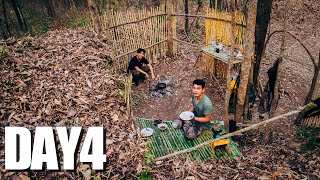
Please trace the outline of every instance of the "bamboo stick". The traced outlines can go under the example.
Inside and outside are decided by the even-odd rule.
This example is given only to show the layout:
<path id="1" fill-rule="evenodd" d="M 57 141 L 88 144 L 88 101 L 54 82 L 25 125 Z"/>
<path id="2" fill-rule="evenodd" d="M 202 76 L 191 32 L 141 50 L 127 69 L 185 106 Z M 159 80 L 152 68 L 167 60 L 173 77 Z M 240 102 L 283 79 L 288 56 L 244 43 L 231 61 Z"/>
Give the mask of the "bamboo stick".
<path id="1" fill-rule="evenodd" d="M 196 17 L 210 19 L 216 20 L 219 21 L 231 23 L 231 20 L 228 20 L 220 18 L 213 17 L 209 16 L 199 15 L 183 14 L 180 14 L 172 13 L 172 16 L 181 16 Z M 247 25 L 243 24 L 236 22 L 235 24 L 239 26 L 246 27 L 246 26 Z"/>
<path id="2" fill-rule="evenodd" d="M 133 21 L 128 22 L 119 24 L 109 27 L 110 29 L 117 28 L 117 27 L 126 25 L 131 24 L 138 23 L 142 21 L 144 21 L 151 18 L 164 15 L 168 15 L 166 13 L 162 13 L 160 14 L 152 15 L 144 18 Z"/>
<path id="3" fill-rule="evenodd" d="M 131 51 L 130 51 L 124 54 L 114 57 L 113 59 L 117 59 L 121 57 L 135 52 L 137 50 L 133 50 Z M 148 49 L 158 44 L 165 42 L 167 40 L 162 40 L 164 41 L 161 41 L 157 43 L 156 43 L 144 48 L 144 49 Z"/>
<path id="4" fill-rule="evenodd" d="M 280 115 L 264 121 L 258 123 L 248 127 L 244 128 L 240 130 L 234 131 L 236 132 L 226 134 L 218 138 L 204 142 L 191 148 L 169 154 L 165 156 L 157 158 L 156 157 L 155 161 L 166 159 L 175 156 L 185 153 L 191 152 L 197 149 L 213 143 L 214 142 L 231 137 L 237 135 L 241 134 L 247 131 L 254 129 L 258 127 L 275 121 L 292 115 L 297 114 L 307 106 L 302 106 L 304 107 L 299 107 L 298 109 L 291 111 L 285 114 Z"/>

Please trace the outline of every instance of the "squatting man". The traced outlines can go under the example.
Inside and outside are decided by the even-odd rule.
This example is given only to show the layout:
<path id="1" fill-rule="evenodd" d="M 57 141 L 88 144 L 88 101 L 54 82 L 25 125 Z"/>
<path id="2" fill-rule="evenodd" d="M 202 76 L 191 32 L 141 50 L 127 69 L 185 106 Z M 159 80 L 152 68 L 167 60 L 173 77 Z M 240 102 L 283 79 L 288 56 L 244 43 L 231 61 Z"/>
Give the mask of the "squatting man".
<path id="1" fill-rule="evenodd" d="M 144 49 L 140 48 L 137 50 L 137 54 L 133 57 L 131 58 L 127 71 L 127 73 L 131 72 L 133 76 L 133 82 L 137 85 L 142 81 L 146 79 L 150 79 L 150 77 L 149 72 L 151 75 L 151 79 L 154 80 L 155 80 L 155 78 L 153 68 L 152 66 L 144 56 L 146 52 Z"/>

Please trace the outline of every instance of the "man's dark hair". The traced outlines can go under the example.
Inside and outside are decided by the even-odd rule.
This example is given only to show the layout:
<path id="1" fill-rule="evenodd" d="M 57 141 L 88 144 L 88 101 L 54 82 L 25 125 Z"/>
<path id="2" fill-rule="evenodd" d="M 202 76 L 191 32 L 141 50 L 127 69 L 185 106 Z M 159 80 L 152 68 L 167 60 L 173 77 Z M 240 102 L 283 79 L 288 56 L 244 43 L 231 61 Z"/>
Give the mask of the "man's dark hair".
<path id="1" fill-rule="evenodd" d="M 205 81 L 204 81 L 201 79 L 197 79 L 193 81 L 193 86 L 194 84 L 199 85 L 203 88 L 205 88 Z"/>
<path id="2" fill-rule="evenodd" d="M 139 48 L 137 51 L 137 53 L 141 53 L 142 52 L 146 53 L 145 49 Z"/>

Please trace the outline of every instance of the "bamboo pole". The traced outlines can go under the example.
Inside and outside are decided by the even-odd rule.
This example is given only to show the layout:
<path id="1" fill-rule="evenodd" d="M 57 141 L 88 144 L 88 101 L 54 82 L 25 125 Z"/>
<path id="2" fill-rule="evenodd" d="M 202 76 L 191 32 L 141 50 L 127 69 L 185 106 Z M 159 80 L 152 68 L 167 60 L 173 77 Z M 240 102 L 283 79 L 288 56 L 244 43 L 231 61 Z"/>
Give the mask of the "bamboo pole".
<path id="1" fill-rule="evenodd" d="M 155 161 L 163 160 L 169 158 L 182 154 L 191 152 L 200 148 L 206 146 L 223 139 L 229 138 L 236 135 L 239 135 L 247 131 L 254 129 L 258 127 L 275 121 L 292 115 L 297 114 L 303 110 L 306 106 L 302 106 L 304 107 L 299 107 L 298 109 L 291 111 L 285 114 L 280 115 L 269 119 L 258 123 L 253 125 L 231 133 L 226 134 L 218 138 L 213 139 L 202 143 L 191 148 L 180 151 L 175 152 L 161 157 L 155 159 Z"/>
<path id="2" fill-rule="evenodd" d="M 142 21 L 144 21 L 151 18 L 164 15 L 168 15 L 166 13 L 162 13 L 160 14 L 152 15 L 144 18 L 133 21 L 122 23 L 109 27 L 109 29 L 117 28 L 117 27 L 125 25 L 138 23 Z"/>
<path id="3" fill-rule="evenodd" d="M 200 15 L 184 14 L 179 14 L 173 13 L 172 16 L 180 16 L 195 17 L 202 18 L 211 19 L 223 22 L 227 22 L 231 23 L 231 20 L 223 19 L 215 17 L 209 16 Z M 235 24 L 239 26 L 246 27 L 246 25 L 241 23 L 235 22 Z"/>
<path id="4" fill-rule="evenodd" d="M 231 73 L 233 66 L 234 58 L 235 40 L 235 0 L 231 0 L 231 6 L 232 11 L 231 20 L 231 44 L 230 57 L 228 65 L 227 76 L 227 85 L 225 97 L 225 101 L 224 116 L 224 123 L 227 128 L 229 127 L 228 122 L 228 111 L 230 95 L 230 91 Z"/>
<path id="5" fill-rule="evenodd" d="M 173 23 L 172 24 L 173 20 L 172 22 L 173 19 L 172 14 L 172 0 L 168 0 L 168 4 L 167 8 L 168 12 L 167 25 L 168 23 L 168 30 L 167 47 L 168 47 L 167 52 L 167 56 L 169 57 L 173 57 L 173 40 L 172 42 L 173 35 L 173 31 L 172 27 Z"/>
<path id="6" fill-rule="evenodd" d="M 193 46 L 200 47 L 201 47 L 203 46 L 199 45 L 192 43 L 181 40 L 180 40 L 176 38 L 172 38 L 172 40 L 186 44 Z"/>
<path id="7" fill-rule="evenodd" d="M 136 48 L 135 50 L 132 50 L 124 54 L 114 57 L 113 59 L 117 59 L 126 55 L 128 55 L 132 53 L 136 52 Z M 146 47 L 143 49 L 148 49 L 152 47 L 162 43 L 166 41 L 166 40 L 166 39 L 159 42 Z"/>

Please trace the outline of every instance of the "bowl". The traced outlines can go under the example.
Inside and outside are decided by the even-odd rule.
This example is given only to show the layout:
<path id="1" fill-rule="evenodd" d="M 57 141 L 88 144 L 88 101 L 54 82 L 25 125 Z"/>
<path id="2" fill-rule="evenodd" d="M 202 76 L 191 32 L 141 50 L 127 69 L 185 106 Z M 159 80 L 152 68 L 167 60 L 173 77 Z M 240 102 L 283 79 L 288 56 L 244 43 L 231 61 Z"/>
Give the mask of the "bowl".
<path id="1" fill-rule="evenodd" d="M 143 138 L 144 137 L 148 137 L 152 135 L 154 131 L 152 128 L 143 128 L 140 132 Z"/>
<path id="2" fill-rule="evenodd" d="M 182 112 L 179 116 L 180 118 L 180 119 L 184 121 L 188 121 L 194 119 L 194 117 L 195 117 L 193 112 L 187 111 Z"/>
<path id="3" fill-rule="evenodd" d="M 157 127 L 162 131 L 166 130 L 168 127 L 169 126 L 165 123 L 160 123 L 160 125 L 159 123 Z"/>

